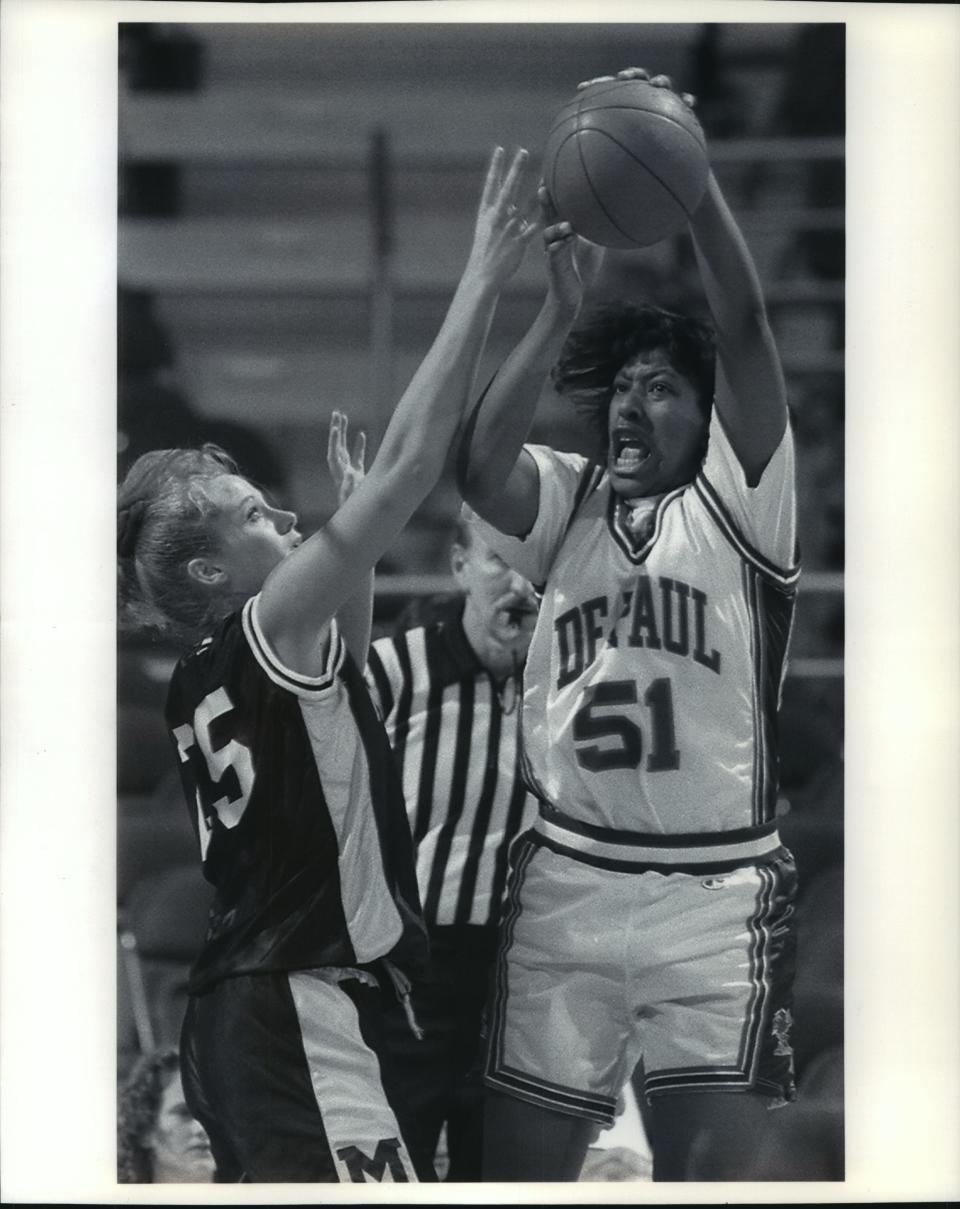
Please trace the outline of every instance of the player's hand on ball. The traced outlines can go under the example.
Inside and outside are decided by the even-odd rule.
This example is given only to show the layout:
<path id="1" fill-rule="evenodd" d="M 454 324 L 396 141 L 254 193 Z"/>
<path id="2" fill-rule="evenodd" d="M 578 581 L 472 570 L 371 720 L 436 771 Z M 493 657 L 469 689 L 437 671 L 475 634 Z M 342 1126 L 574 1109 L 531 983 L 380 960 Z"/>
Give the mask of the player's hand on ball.
<path id="1" fill-rule="evenodd" d="M 329 468 L 338 492 L 338 505 L 342 505 L 359 485 L 365 476 L 365 433 L 361 431 L 355 440 L 353 453 L 351 457 L 348 442 L 348 419 L 345 413 L 335 410 L 331 415 L 328 438 L 328 450 L 327 459 Z"/>
<path id="2" fill-rule="evenodd" d="M 537 214 L 523 198 L 528 152 L 522 148 L 515 153 L 507 169 L 504 149 L 498 146 L 492 154 L 477 215 L 468 269 L 484 276 L 500 286 L 518 269 L 528 244 L 541 227 Z"/>
<path id="3" fill-rule="evenodd" d="M 672 91 L 676 91 L 670 77 L 662 74 L 651 77 L 646 69 L 638 67 L 630 67 L 620 71 L 614 76 L 606 76 L 596 77 L 578 84 L 577 89 L 581 90 L 599 83 L 620 80 L 642 80 L 648 82 L 651 86 L 665 88 Z M 688 107 L 693 108 L 697 100 L 691 93 L 676 93 Z"/>
<path id="4" fill-rule="evenodd" d="M 581 306 L 585 292 L 598 273 L 603 260 L 604 249 L 576 235 L 569 222 L 559 221 L 554 205 L 546 188 L 541 185 L 537 195 L 540 204 L 550 292 L 555 301 L 564 309 L 576 313 Z"/>

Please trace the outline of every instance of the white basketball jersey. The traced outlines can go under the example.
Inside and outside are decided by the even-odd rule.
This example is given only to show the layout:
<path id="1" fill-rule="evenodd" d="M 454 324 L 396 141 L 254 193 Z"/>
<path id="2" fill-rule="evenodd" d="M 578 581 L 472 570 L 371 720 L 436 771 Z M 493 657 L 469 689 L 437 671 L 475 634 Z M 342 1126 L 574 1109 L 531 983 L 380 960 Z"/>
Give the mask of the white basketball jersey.
<path id="1" fill-rule="evenodd" d="M 543 601 L 526 666 L 522 733 L 526 776 L 539 797 L 574 819 L 601 827 L 653 834 L 706 833 L 752 827 L 773 818 L 776 799 L 776 723 L 797 582 L 793 443 L 789 427 L 757 486 L 750 488 L 714 411 L 706 458 L 694 482 L 653 501 L 626 502 L 612 492 L 605 472 L 581 456 L 528 445 L 540 473 L 539 511 L 534 527 L 524 539 L 508 537 L 483 524 L 483 537 L 505 560 L 543 588 Z"/>

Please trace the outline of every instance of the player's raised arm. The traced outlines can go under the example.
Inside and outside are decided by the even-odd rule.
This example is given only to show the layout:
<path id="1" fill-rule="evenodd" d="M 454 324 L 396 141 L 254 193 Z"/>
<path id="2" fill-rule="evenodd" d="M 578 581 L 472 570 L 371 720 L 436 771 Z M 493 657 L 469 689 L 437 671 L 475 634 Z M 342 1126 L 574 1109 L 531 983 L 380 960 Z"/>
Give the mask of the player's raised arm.
<path id="1" fill-rule="evenodd" d="M 716 331 L 718 360 L 716 382 L 715 405 L 750 485 L 756 484 L 783 436 L 787 422 L 786 388 L 780 360 L 768 319 L 760 283 L 749 249 L 711 171 L 704 199 L 691 219 L 690 226 L 700 273 Z"/>
<path id="2" fill-rule="evenodd" d="M 531 327 L 501 367 L 473 411 L 465 427 L 458 455 L 458 482 L 465 500 L 479 515 L 506 534 L 523 535 L 531 529 L 538 513 L 539 493 L 538 472 L 531 456 L 522 449 L 532 423 L 542 387 L 578 314 L 586 287 L 599 267 L 602 250 L 575 236 L 569 223 L 559 221 L 546 190 L 541 186 L 539 193 L 549 285 L 545 301 Z"/>
<path id="3" fill-rule="evenodd" d="M 439 333 L 393 413 L 375 460 L 362 482 L 325 526 L 280 563 L 263 584 L 258 617 L 265 636 L 288 666 L 309 675 L 319 669 L 326 636 L 325 622 L 359 589 L 363 578 L 386 550 L 439 478 L 448 449 L 465 409 L 473 376 L 500 290 L 519 265 L 526 247 L 538 225 L 525 220 L 517 205 L 527 154 L 519 150 L 505 172 L 503 148 L 497 148 L 491 159 L 477 215 L 473 241 L 467 264 Z"/>
<path id="4" fill-rule="evenodd" d="M 787 421 L 786 389 L 782 369 L 768 320 L 760 281 L 750 251 L 711 170 L 703 200 L 688 220 L 698 266 L 718 341 L 715 406 L 750 485 L 755 485 L 783 436 Z M 643 68 L 628 68 L 604 79 L 644 79 L 653 86 L 674 90 L 669 76 L 652 76 Z M 682 92 L 681 99 L 692 108 L 695 98 Z"/>

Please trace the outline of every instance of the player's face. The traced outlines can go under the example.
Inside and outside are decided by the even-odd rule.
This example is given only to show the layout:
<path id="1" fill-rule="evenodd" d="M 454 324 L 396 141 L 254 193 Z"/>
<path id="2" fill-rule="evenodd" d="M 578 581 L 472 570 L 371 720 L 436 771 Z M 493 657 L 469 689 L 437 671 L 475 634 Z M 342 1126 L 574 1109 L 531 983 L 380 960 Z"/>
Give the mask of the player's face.
<path id="1" fill-rule="evenodd" d="M 452 563 L 454 577 L 467 599 L 466 608 L 472 610 L 487 633 L 499 643 L 524 652 L 529 644 L 535 625 L 539 601 L 530 582 L 514 571 L 475 533 L 467 549 L 457 545 L 454 549 Z"/>
<path id="2" fill-rule="evenodd" d="M 179 1073 L 175 1072 L 162 1095 L 150 1144 L 153 1156 L 154 1182 L 212 1182 L 214 1165 L 207 1136 L 202 1126 L 194 1119 L 185 1102 Z"/>
<path id="3" fill-rule="evenodd" d="M 708 420 L 698 403 L 696 390 L 691 382 L 674 368 L 662 349 L 639 354 L 624 365 L 616 376 L 608 412 L 608 444 L 607 465 L 613 491 L 626 499 L 663 493 L 693 481 L 702 459 Z"/>
<path id="4" fill-rule="evenodd" d="M 207 495 L 217 511 L 211 522 L 216 544 L 215 561 L 228 577 L 230 590 L 245 596 L 258 593 L 269 573 L 302 541 L 295 513 L 277 508 L 266 500 L 260 490 L 239 475 L 222 475 L 207 485 Z"/>

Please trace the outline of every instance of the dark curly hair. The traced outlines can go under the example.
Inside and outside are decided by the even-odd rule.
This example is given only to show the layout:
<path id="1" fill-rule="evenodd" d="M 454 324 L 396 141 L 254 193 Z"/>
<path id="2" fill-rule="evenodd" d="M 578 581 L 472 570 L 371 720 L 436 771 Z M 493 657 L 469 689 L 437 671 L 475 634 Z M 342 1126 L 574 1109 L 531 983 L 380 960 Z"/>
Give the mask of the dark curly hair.
<path id="1" fill-rule="evenodd" d="M 675 370 L 688 379 L 696 390 L 698 401 L 705 415 L 709 415 L 713 399 L 715 370 L 715 342 L 712 328 L 698 320 L 643 303 L 614 303 L 595 308 L 569 335 L 552 372 L 553 383 L 558 393 L 568 396 L 606 446 L 608 409 L 616 376 L 624 364 L 640 354 L 662 348 Z"/>
<path id="2" fill-rule="evenodd" d="M 174 1075 L 180 1069 L 177 1049 L 165 1048 L 148 1053 L 139 1059 L 120 1091 L 117 1126 L 117 1171 L 119 1183 L 149 1183 L 153 1182 L 152 1159 L 149 1143 L 156 1121 L 163 1093 Z"/>

